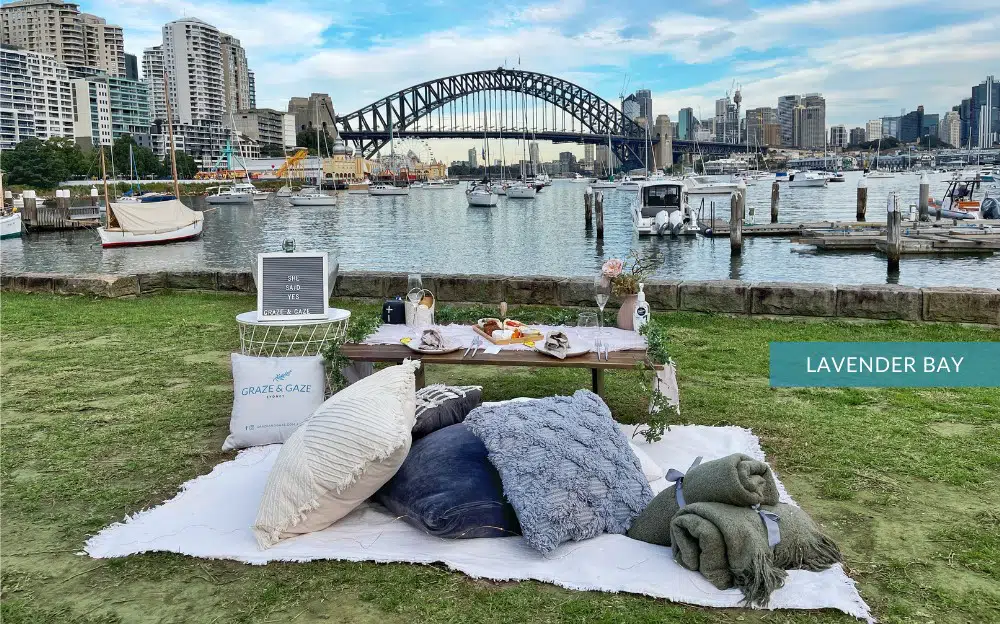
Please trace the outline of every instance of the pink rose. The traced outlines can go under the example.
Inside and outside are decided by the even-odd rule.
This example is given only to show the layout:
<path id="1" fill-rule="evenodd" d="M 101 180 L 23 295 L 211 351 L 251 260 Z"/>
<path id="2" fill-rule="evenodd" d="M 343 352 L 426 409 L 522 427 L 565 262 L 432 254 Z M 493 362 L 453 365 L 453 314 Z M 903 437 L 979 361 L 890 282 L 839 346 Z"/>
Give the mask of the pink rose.
<path id="1" fill-rule="evenodd" d="M 609 259 L 602 267 L 602 274 L 610 278 L 614 278 L 619 276 L 622 274 L 624 265 L 623 261 L 619 259 Z"/>

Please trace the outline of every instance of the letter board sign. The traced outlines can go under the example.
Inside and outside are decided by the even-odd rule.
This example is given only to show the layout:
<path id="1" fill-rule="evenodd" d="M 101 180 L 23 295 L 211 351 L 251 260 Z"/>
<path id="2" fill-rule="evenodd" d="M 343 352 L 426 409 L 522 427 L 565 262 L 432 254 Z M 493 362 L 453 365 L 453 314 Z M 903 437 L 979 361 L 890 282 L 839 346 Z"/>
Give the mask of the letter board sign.
<path id="1" fill-rule="evenodd" d="M 308 252 L 282 253 L 258 253 L 258 320 L 325 319 L 326 315 L 328 285 L 328 255 L 324 252 Z"/>

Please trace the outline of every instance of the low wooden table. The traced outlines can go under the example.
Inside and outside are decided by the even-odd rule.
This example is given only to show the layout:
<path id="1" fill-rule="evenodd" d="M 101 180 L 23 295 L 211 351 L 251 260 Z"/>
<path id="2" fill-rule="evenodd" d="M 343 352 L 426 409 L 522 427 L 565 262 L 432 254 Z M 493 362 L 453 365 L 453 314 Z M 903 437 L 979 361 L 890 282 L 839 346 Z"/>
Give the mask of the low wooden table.
<path id="1" fill-rule="evenodd" d="M 429 355 L 417 353 L 403 345 L 367 344 L 345 344 L 340 348 L 343 355 L 355 361 L 368 362 L 389 362 L 400 363 L 406 359 L 419 359 L 426 364 L 510 366 L 572 368 L 590 368 L 592 372 L 592 384 L 594 392 L 603 397 L 604 385 L 604 369 L 630 369 L 646 360 L 646 350 L 610 351 L 607 360 L 598 359 L 595 352 L 562 360 L 533 351 L 519 350 L 502 350 L 496 354 L 485 354 L 481 348 L 476 355 L 463 357 L 465 349 L 442 355 Z M 424 386 L 424 366 L 416 372 L 418 389 Z"/>

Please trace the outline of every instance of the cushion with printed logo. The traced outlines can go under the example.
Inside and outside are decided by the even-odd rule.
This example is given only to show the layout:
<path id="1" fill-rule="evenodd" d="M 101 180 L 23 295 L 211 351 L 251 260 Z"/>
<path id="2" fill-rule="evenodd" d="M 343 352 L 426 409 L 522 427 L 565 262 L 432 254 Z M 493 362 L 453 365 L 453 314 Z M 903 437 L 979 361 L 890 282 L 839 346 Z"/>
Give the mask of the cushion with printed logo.
<path id="1" fill-rule="evenodd" d="M 442 428 L 462 422 L 470 412 L 481 404 L 482 386 L 447 386 L 440 384 L 434 384 L 418 390 L 416 394 L 416 422 L 412 430 L 413 440 L 418 439 Z"/>

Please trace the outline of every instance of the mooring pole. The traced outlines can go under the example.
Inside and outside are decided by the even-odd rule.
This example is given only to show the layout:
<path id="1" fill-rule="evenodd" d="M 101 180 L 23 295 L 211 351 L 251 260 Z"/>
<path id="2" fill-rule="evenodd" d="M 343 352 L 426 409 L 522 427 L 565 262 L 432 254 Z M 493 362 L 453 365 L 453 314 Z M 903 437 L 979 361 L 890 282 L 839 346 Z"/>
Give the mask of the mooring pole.
<path id="1" fill-rule="evenodd" d="M 742 241 L 742 231 L 743 221 L 739 197 L 739 193 L 731 193 L 730 208 L 731 208 L 730 223 L 730 234 L 731 256 L 737 256 L 741 255 Z"/>
<path id="2" fill-rule="evenodd" d="M 925 171 L 921 176 L 919 188 L 919 221 L 925 221 L 929 220 L 929 179 Z"/>
<path id="3" fill-rule="evenodd" d="M 593 202 L 593 192 L 592 188 L 588 186 L 584 194 L 585 216 L 585 229 L 590 230 L 592 226 Z"/>
<path id="4" fill-rule="evenodd" d="M 859 222 L 864 222 L 866 213 L 867 203 L 867 184 L 866 179 L 863 175 L 858 181 L 857 194 L 857 203 L 856 220 Z"/>
<path id="5" fill-rule="evenodd" d="M 886 251 L 888 262 L 888 269 L 891 271 L 898 271 L 899 267 L 901 251 L 901 213 L 898 209 L 898 198 L 896 193 L 890 193 L 887 200 L 887 228 Z"/>
<path id="6" fill-rule="evenodd" d="M 779 184 L 776 179 L 772 184 L 771 191 L 771 224 L 778 222 L 780 191 Z"/>
<path id="7" fill-rule="evenodd" d="M 594 196 L 594 199 L 596 215 L 596 230 L 597 238 L 599 241 L 603 240 L 604 228 L 603 199 L 603 192 L 597 191 Z"/>

